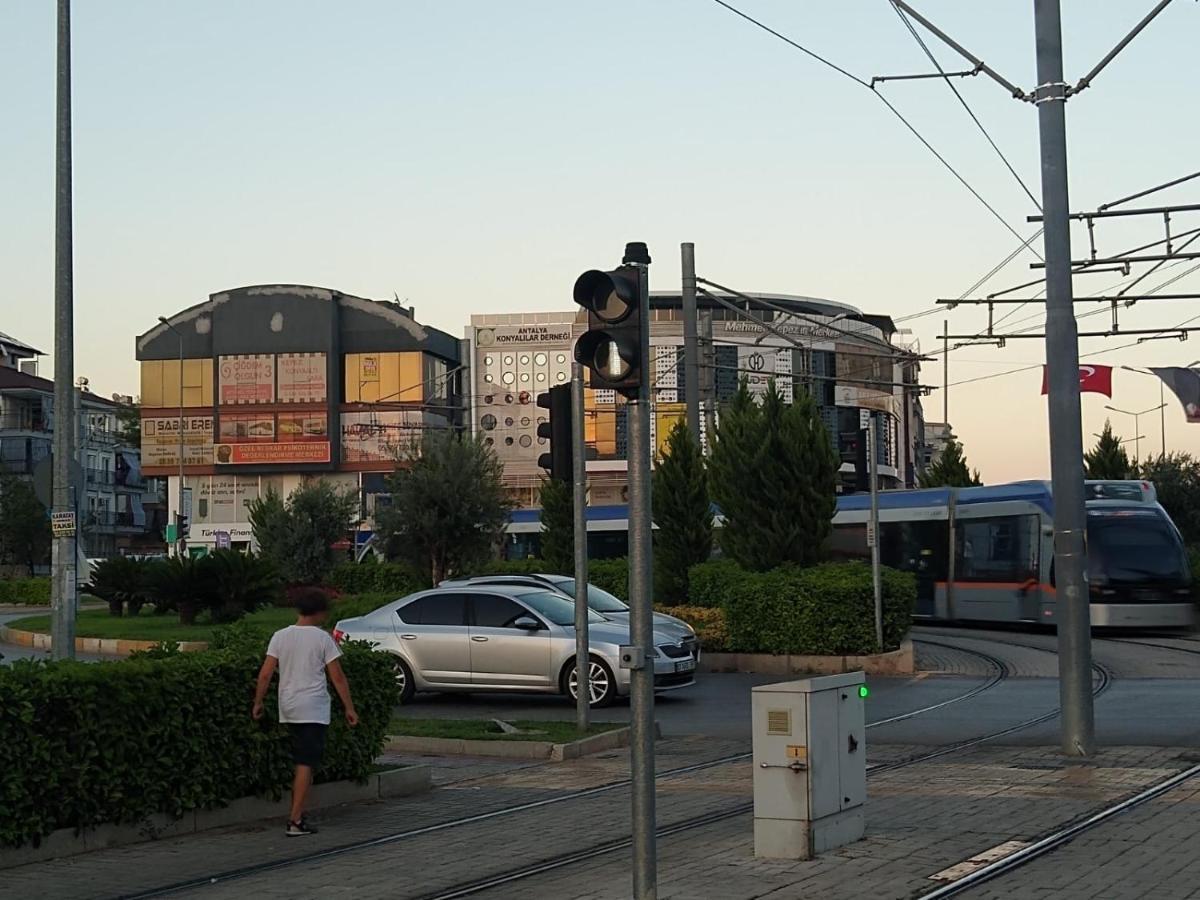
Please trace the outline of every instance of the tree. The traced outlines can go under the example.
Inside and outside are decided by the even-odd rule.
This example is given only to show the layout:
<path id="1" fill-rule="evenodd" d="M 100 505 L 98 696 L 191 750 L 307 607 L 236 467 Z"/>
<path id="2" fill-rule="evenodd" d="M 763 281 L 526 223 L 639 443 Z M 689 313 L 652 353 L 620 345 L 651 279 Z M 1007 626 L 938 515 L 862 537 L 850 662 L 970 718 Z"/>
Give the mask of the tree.
<path id="1" fill-rule="evenodd" d="M 1120 440 L 1114 433 L 1110 422 L 1106 420 L 1103 430 L 1093 450 L 1085 454 L 1086 478 L 1108 480 L 1126 480 L 1136 473 L 1136 464 L 1131 464 L 1126 451 Z"/>
<path id="2" fill-rule="evenodd" d="M 1200 461 L 1186 453 L 1172 453 L 1142 462 L 1139 476 L 1155 485 L 1159 503 L 1165 508 L 1189 545 L 1200 545 Z"/>
<path id="3" fill-rule="evenodd" d="M 977 486 L 982 484 L 978 471 L 970 469 L 960 444 L 951 438 L 939 458 L 920 477 L 920 486 L 925 488 L 938 487 L 962 487 Z"/>
<path id="4" fill-rule="evenodd" d="M 122 405 L 117 408 L 116 415 L 118 426 L 118 433 L 127 444 L 133 447 L 141 447 L 141 425 L 140 402 L 129 405 Z"/>
<path id="5" fill-rule="evenodd" d="M 556 479 L 547 478 L 542 481 L 540 492 L 541 516 L 541 555 L 546 564 L 547 571 L 560 574 L 572 574 L 574 570 L 574 493 L 572 484 Z"/>
<path id="6" fill-rule="evenodd" d="M 446 431 L 431 430 L 405 448 L 394 474 L 388 479 L 393 503 L 377 515 L 377 529 L 394 553 L 398 549 L 418 560 L 431 574 L 435 585 L 451 573 L 462 570 L 469 564 L 489 557 L 500 539 L 513 504 L 502 484 L 503 468 L 492 449 L 479 440 Z"/>
<path id="7" fill-rule="evenodd" d="M 680 420 L 669 433 L 664 453 L 653 474 L 652 494 L 653 516 L 657 529 L 654 539 L 654 569 L 657 600 L 673 605 L 686 604 L 689 594 L 688 573 L 690 566 L 707 561 L 711 555 L 713 539 L 713 519 L 703 456 L 699 445 L 685 423 Z"/>
<path id="8" fill-rule="evenodd" d="M 725 519 L 720 541 L 726 553 L 747 570 L 766 570 L 788 563 L 810 565 L 819 560 L 832 527 L 835 499 L 837 464 L 827 432 L 812 398 L 803 389 L 797 392 L 794 404 L 786 404 L 772 380 L 761 408 L 755 405 L 744 380 L 732 403 L 723 411 L 714 449 L 709 462 L 710 490 Z"/>
<path id="9" fill-rule="evenodd" d="M 298 487 L 285 501 L 273 490 L 252 502 L 249 509 L 249 519 L 260 554 L 268 560 L 289 583 L 318 584 L 330 573 L 337 559 L 332 545 L 344 538 L 358 512 L 358 498 L 354 492 L 340 490 L 324 480 L 315 480 Z"/>
<path id="10" fill-rule="evenodd" d="M 32 485 L 5 469 L 0 469 L 0 556 L 9 564 L 27 566 L 31 575 L 36 566 L 48 563 L 52 537 L 47 510 L 37 497 Z"/>

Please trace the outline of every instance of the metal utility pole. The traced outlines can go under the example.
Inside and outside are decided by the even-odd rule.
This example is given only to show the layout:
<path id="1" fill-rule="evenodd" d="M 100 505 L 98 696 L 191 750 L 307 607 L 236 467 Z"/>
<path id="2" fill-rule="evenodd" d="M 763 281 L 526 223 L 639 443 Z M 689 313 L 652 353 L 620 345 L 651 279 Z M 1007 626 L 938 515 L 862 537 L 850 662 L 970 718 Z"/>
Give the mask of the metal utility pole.
<path id="1" fill-rule="evenodd" d="M 871 415 L 867 424 L 867 438 L 868 468 L 870 483 L 870 517 L 869 532 L 871 555 L 875 625 L 875 634 L 880 653 L 884 652 L 882 614 L 882 593 L 879 538 L 879 514 L 876 430 L 877 426 L 875 416 Z"/>
<path id="2" fill-rule="evenodd" d="M 688 428 L 699 445 L 701 432 L 699 393 L 699 358 L 694 243 L 686 242 L 681 244 L 682 284 L 681 294 L 682 304 L 684 348 L 684 379 Z"/>
<path id="3" fill-rule="evenodd" d="M 1077 327 L 1073 309 L 1065 108 L 1068 87 L 1063 79 L 1060 0 L 1034 0 L 1038 84 L 1034 96 L 1039 122 L 1046 285 L 1046 354 L 1049 388 L 1049 420 L 1054 524 L 1060 700 L 1062 715 L 1061 747 L 1065 754 L 1084 757 L 1095 753 L 1089 597 L 1086 569 L 1084 474 L 1079 382 Z"/>
<path id="4" fill-rule="evenodd" d="M 182 557 L 185 551 L 185 546 L 181 525 L 184 512 L 184 457 L 185 451 L 184 428 L 184 343 L 183 334 L 164 317 L 160 316 L 159 321 L 176 335 L 178 342 L 179 383 L 178 436 L 178 468 L 177 505 L 175 527 L 175 557 Z"/>
<path id="5" fill-rule="evenodd" d="M 949 419 L 948 410 L 949 398 L 948 391 L 949 385 L 948 368 L 949 346 L 949 339 L 948 320 L 944 320 L 943 325 L 943 423 L 948 433 L 949 429 Z"/>
<path id="6" fill-rule="evenodd" d="M 631 744 L 633 875 L 635 900 L 653 900 L 657 897 L 656 876 L 656 839 L 654 731 L 652 588 L 651 451 L 650 440 L 649 293 L 647 271 L 641 279 L 640 320 L 643 324 L 638 351 L 643 376 L 635 398 L 628 401 L 629 559 L 632 646 L 644 656 L 636 661 L 631 673 Z M 629 244 L 622 263 L 648 267 L 650 259 L 644 244 Z"/>
<path id="7" fill-rule="evenodd" d="M 74 416 L 73 301 L 71 109 L 70 0 L 58 0 L 57 13 L 56 209 L 55 222 L 55 294 L 53 477 L 52 506 L 55 513 L 75 512 L 75 531 L 79 528 L 78 513 L 72 501 L 71 469 Z M 56 533 L 52 543 L 52 655 L 54 659 L 74 658 L 77 562 L 74 537 Z"/>
<path id="8" fill-rule="evenodd" d="M 716 362 L 713 344 L 712 313 L 707 308 L 699 315 L 699 326 L 703 360 L 703 371 L 701 375 L 702 392 L 704 397 L 703 418 L 707 445 L 710 453 L 716 438 L 716 401 L 715 368 Z"/>
<path id="9" fill-rule="evenodd" d="M 1140 433 L 1140 417 L 1156 411 L 1164 411 L 1165 402 L 1157 406 L 1144 410 L 1136 412 L 1122 409 L 1109 405 L 1105 405 L 1105 409 L 1134 417 L 1135 433 L 1134 439 L 1135 445 L 1135 460 L 1140 461 L 1140 441 L 1142 436 Z"/>
<path id="10" fill-rule="evenodd" d="M 571 402 L 574 549 L 576 658 L 577 662 L 576 716 L 577 728 L 582 735 L 588 730 L 591 692 L 589 637 L 587 514 L 586 508 L 587 494 L 584 408 L 584 375 L 582 363 L 574 362 L 572 371 Z"/>

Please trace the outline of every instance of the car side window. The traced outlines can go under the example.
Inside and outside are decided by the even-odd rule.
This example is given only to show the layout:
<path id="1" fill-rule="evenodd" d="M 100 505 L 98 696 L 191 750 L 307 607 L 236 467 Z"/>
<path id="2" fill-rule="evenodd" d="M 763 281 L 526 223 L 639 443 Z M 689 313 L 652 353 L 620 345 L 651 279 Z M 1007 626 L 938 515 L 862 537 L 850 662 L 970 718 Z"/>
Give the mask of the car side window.
<path id="1" fill-rule="evenodd" d="M 532 616 L 527 610 L 509 598 L 497 595 L 476 594 L 473 598 L 474 610 L 474 624 L 479 627 L 511 628 L 516 620 L 522 616 Z"/>
<path id="2" fill-rule="evenodd" d="M 465 625 L 466 598 L 464 594 L 439 593 L 425 596 L 397 610 L 397 614 L 401 621 L 407 624 L 418 625 L 459 626 Z"/>

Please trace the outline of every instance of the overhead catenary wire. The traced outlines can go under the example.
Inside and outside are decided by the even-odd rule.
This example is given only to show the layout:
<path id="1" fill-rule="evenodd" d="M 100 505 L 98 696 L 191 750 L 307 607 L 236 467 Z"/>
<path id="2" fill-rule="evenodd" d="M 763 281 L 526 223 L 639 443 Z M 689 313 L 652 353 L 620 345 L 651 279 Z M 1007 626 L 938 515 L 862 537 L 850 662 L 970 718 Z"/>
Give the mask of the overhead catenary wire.
<path id="1" fill-rule="evenodd" d="M 1023 236 L 982 195 L 924 136 L 883 94 L 871 87 L 870 83 L 785 35 L 733 5 L 725 0 L 712 0 L 716 4 L 790 46 L 870 91 L 905 127 L 976 199 L 1003 227 L 1020 240 Z"/>
<path id="2" fill-rule="evenodd" d="M 907 16 L 895 0 L 885 0 L 893 10 L 936 69 L 941 78 L 957 99 L 1001 161 L 1036 208 L 1041 212 L 1041 205 L 1029 187 L 1008 159 L 955 85 L 925 41 L 920 35 Z"/>

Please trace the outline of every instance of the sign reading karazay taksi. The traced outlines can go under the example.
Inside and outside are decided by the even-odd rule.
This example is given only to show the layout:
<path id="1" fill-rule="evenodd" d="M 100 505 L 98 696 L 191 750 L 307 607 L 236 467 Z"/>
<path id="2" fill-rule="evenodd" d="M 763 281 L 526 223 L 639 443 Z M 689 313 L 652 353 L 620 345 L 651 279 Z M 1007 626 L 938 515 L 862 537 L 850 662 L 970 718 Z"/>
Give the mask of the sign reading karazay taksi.
<path id="1" fill-rule="evenodd" d="M 476 332 L 476 342 L 479 347 L 506 346 L 545 343 L 569 343 L 573 339 L 572 326 L 568 323 L 484 327 L 478 328 Z"/>

